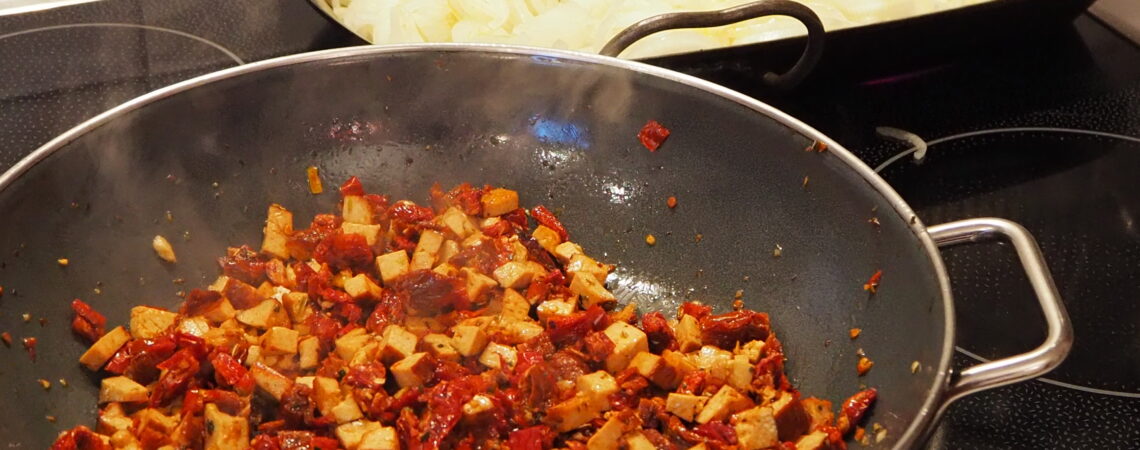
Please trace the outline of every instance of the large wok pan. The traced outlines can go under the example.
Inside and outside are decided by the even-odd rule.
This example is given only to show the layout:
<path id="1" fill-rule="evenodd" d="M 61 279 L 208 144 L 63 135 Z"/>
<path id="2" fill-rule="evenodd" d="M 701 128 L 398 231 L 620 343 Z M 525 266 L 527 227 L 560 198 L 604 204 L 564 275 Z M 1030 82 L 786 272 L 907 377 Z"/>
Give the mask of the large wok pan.
<path id="1" fill-rule="evenodd" d="M 97 382 L 75 362 L 84 347 L 69 331 L 69 300 L 79 296 L 104 312 L 112 323 L 124 323 L 132 304 L 176 305 L 178 291 L 213 280 L 224 246 L 258 242 L 267 203 L 282 203 L 302 217 L 335 206 L 336 194 L 310 195 L 304 177 L 306 166 L 319 166 L 327 186 L 357 174 L 369 189 L 422 200 L 433 181 L 508 185 L 523 193 L 523 204 L 543 203 L 556 209 L 586 249 L 619 266 L 610 284 L 620 298 L 653 310 L 672 311 L 685 298 L 701 299 L 725 311 L 740 288 L 749 307 L 770 312 L 787 349 L 793 382 L 805 392 L 838 401 L 865 385 L 878 387 L 881 397 L 869 419 L 889 430 L 881 446 L 915 447 L 947 403 L 972 392 L 1034 377 L 1050 370 L 1066 356 L 1072 337 L 1068 320 L 1035 242 L 1020 226 L 1000 219 L 975 219 L 927 228 L 893 190 L 847 150 L 803 123 L 753 99 L 703 81 L 647 65 L 605 57 L 531 49 L 475 45 L 426 45 L 343 49 L 285 57 L 230 69 L 159 90 L 109 111 L 55 139 L 0 177 L 0 285 L 0 328 L 17 338 L 0 373 L 0 445 L 46 448 L 59 430 L 94 420 Z M 1024 264 L 1048 323 L 1047 341 L 1030 352 L 951 373 L 950 361 L 954 340 L 954 308 L 938 246 L 1004 236 Z M 636 132 L 650 118 L 668 125 L 674 134 L 653 154 L 637 144 Z M 166 265 L 149 248 L 155 234 L 172 239 L 179 263 Z M 862 348 L 877 363 L 866 377 L 855 376 L 856 349 Z M 39 357 L 33 364 L 19 347 L 25 335 L 39 338 Z M 870 296 L 861 285 L 880 268 L 884 273 L 878 293 Z M 803 151 L 815 141 L 828 144 L 825 152 Z M 680 199 L 675 211 L 663 206 L 670 194 Z M 846 338 L 851 327 L 864 329 L 857 341 Z M 35 380 L 50 379 L 55 387 L 46 392 Z M 643 243 L 647 232 L 658 236 L 655 247 Z"/>

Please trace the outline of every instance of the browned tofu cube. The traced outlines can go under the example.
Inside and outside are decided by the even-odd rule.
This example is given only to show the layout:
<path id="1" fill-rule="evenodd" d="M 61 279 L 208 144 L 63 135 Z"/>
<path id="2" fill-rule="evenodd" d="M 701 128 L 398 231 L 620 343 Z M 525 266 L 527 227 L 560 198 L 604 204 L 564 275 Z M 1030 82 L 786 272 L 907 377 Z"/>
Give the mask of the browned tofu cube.
<path id="1" fill-rule="evenodd" d="M 249 418 L 232 416 L 223 412 L 213 403 L 206 403 L 204 410 L 205 423 L 208 423 L 205 449 L 213 450 L 244 449 L 249 448 Z"/>
<path id="2" fill-rule="evenodd" d="M 488 368 L 506 370 L 513 367 L 517 364 L 518 360 L 517 350 L 513 347 L 494 342 L 490 342 L 486 346 L 479 358 L 479 362 Z"/>
<path id="3" fill-rule="evenodd" d="M 614 348 L 611 354 L 605 360 L 607 370 L 613 373 L 617 373 L 625 369 L 633 358 L 640 352 L 648 352 L 648 340 L 646 334 L 636 327 L 625 322 L 614 322 L 602 332 L 614 343 Z"/>
<path id="4" fill-rule="evenodd" d="M 802 437 L 794 443 L 796 450 L 832 450 L 833 448 L 828 439 L 828 434 L 823 431 L 816 431 Z"/>
<path id="5" fill-rule="evenodd" d="M 400 387 L 417 387 L 422 386 L 428 382 L 433 377 L 435 364 L 431 357 L 428 353 L 415 353 L 391 365 L 391 371 Z"/>
<path id="6" fill-rule="evenodd" d="M 384 285 L 389 286 L 402 276 L 409 271 L 410 263 L 408 257 L 407 252 L 403 250 L 399 250 L 376 257 L 376 263 L 377 269 L 381 276 L 381 280 Z"/>
<path id="7" fill-rule="evenodd" d="M 381 287 L 374 282 L 366 275 L 362 273 L 354 276 L 346 280 L 344 284 L 344 291 L 348 294 L 355 300 L 366 299 L 379 299 L 383 291 Z"/>
<path id="8" fill-rule="evenodd" d="M 641 375 L 648 379 L 656 385 L 667 390 L 673 390 L 678 386 L 681 380 L 681 375 L 677 370 L 665 363 L 664 359 L 660 356 L 647 352 L 639 352 L 630 363 L 630 367 L 633 367 Z"/>
<path id="9" fill-rule="evenodd" d="M 575 255 L 584 253 L 582 248 L 578 245 L 572 242 L 567 241 L 557 245 L 553 253 L 558 260 L 564 264 L 568 264 Z"/>
<path id="10" fill-rule="evenodd" d="M 104 378 L 101 382 L 99 397 L 99 404 L 112 402 L 125 403 L 134 403 L 147 401 L 149 393 L 146 387 L 124 376 L 116 376 L 114 377 Z"/>
<path id="11" fill-rule="evenodd" d="M 730 421 L 736 433 L 739 444 L 742 449 L 764 449 L 777 446 L 781 441 L 778 436 L 777 426 L 771 409 L 767 407 L 753 407 L 733 415 Z"/>
<path id="12" fill-rule="evenodd" d="M 669 393 L 666 399 L 666 411 L 673 414 L 686 421 L 693 421 L 704 407 L 709 398 L 706 397 L 688 394 L 674 393 Z"/>
<path id="13" fill-rule="evenodd" d="M 367 244 L 373 247 L 380 243 L 382 238 L 383 228 L 381 225 L 370 225 L 345 222 L 341 226 L 342 233 L 347 234 L 355 234 L 363 236 Z"/>
<path id="14" fill-rule="evenodd" d="M 487 415 L 494 407 L 494 403 L 488 396 L 481 394 L 475 394 L 471 400 L 462 405 L 463 415 L 463 420 L 473 423 L 477 423 Z"/>
<path id="15" fill-rule="evenodd" d="M 503 264 L 494 270 L 493 275 L 496 282 L 501 286 L 505 288 L 519 289 L 526 288 L 535 279 L 540 278 L 546 275 L 545 269 L 539 264 L 533 261 L 519 262 L 513 261 Z"/>
<path id="16" fill-rule="evenodd" d="M 499 315 L 507 322 L 526 321 L 531 320 L 529 315 L 531 306 L 528 300 L 515 290 L 509 288 L 504 291 L 502 298 L 502 308 Z"/>
<path id="17" fill-rule="evenodd" d="M 280 327 L 272 327 L 263 334 L 261 340 L 261 346 L 265 355 L 291 355 L 298 353 L 298 346 L 299 336 L 298 332 L 292 329 Z"/>
<path id="18" fill-rule="evenodd" d="M 299 364 L 300 368 L 304 370 L 315 368 L 319 366 L 319 352 L 320 344 L 318 339 L 314 336 L 309 336 L 302 339 L 298 342 Z"/>
<path id="19" fill-rule="evenodd" d="M 292 213 L 283 207 L 277 204 L 270 204 L 267 214 L 266 224 L 263 230 L 263 242 L 261 247 L 261 251 L 282 259 L 288 259 L 290 255 L 286 245 L 289 237 L 293 234 L 293 220 Z"/>
<path id="20" fill-rule="evenodd" d="M 458 325 L 452 328 L 453 333 L 452 342 L 453 347 L 463 356 L 468 357 L 481 354 L 489 342 L 489 338 L 480 326 L 470 325 Z"/>
<path id="21" fill-rule="evenodd" d="M 251 369 L 250 373 L 258 387 L 266 392 L 275 399 L 280 400 L 283 395 L 293 384 L 292 379 L 261 363 L 255 363 Z"/>
<path id="22" fill-rule="evenodd" d="M 418 337 L 414 334 L 399 325 L 390 325 L 384 329 L 382 334 L 381 349 L 381 359 L 388 363 L 400 360 L 408 357 L 415 353 L 415 350 L 418 344 Z"/>
<path id="23" fill-rule="evenodd" d="M 566 266 L 566 271 L 572 275 L 580 273 L 590 274 L 596 278 L 599 282 L 604 283 L 609 273 L 609 266 L 600 263 L 588 256 L 580 253 L 574 255 Z"/>
<path id="24" fill-rule="evenodd" d="M 303 324 L 312 315 L 313 310 L 310 306 L 310 300 L 308 294 L 303 292 L 290 292 L 282 295 L 282 303 L 289 317 L 293 324 Z"/>
<path id="25" fill-rule="evenodd" d="M 771 407 L 779 433 L 778 433 L 780 441 L 792 441 L 810 430 L 811 420 L 803 406 L 796 395 L 789 392 L 783 392 L 777 399 L 772 402 Z"/>
<path id="26" fill-rule="evenodd" d="M 619 392 L 619 387 L 614 377 L 610 374 L 604 371 L 599 370 L 592 373 L 581 375 L 575 381 L 575 386 L 578 391 L 579 395 L 583 396 L 594 406 L 600 410 L 606 410 L 610 409 L 609 397 L 613 394 Z"/>
<path id="27" fill-rule="evenodd" d="M 484 297 L 488 292 L 498 284 L 494 279 L 469 268 L 464 268 L 459 270 L 463 275 L 465 279 L 465 287 L 468 298 L 474 301 L 478 301 Z"/>
<path id="28" fill-rule="evenodd" d="M 693 316 L 687 315 L 682 315 L 679 320 L 674 330 L 679 346 L 678 352 L 686 353 L 698 350 L 702 347 L 701 334 L 699 324 Z"/>
<path id="29" fill-rule="evenodd" d="M 221 323 L 234 318 L 236 315 L 236 311 L 228 299 L 224 298 L 217 302 L 210 308 L 202 312 L 201 316 L 211 323 L 216 324 Z"/>
<path id="30" fill-rule="evenodd" d="M 625 430 L 625 424 L 616 413 L 610 416 L 607 420 L 587 442 L 587 450 L 606 450 L 619 448 L 619 444 Z"/>
<path id="31" fill-rule="evenodd" d="M 696 421 L 702 424 L 717 420 L 722 420 L 727 418 L 734 413 L 752 407 L 753 403 L 748 397 L 740 393 L 730 386 L 724 385 L 717 392 L 706 404 L 697 417 Z"/>
<path id="32" fill-rule="evenodd" d="M 130 316 L 130 332 L 132 337 L 140 339 L 152 339 L 162 334 L 168 329 L 174 325 L 178 316 L 176 313 L 148 306 L 137 306 L 131 309 Z"/>
<path id="33" fill-rule="evenodd" d="M 471 218 L 455 207 L 451 207 L 435 219 L 439 223 L 448 231 L 457 237 L 462 240 L 466 238 L 478 230 Z"/>
<path id="34" fill-rule="evenodd" d="M 372 205 L 363 196 L 357 195 L 345 195 L 342 200 L 342 218 L 345 223 L 362 224 L 372 224 L 373 210 Z"/>
<path id="35" fill-rule="evenodd" d="M 532 233 L 532 237 L 539 243 L 541 247 L 552 254 L 556 251 L 557 246 L 562 243 L 559 233 L 554 230 L 543 225 L 538 225 Z"/>
<path id="36" fill-rule="evenodd" d="M 279 302 L 273 299 L 267 299 L 250 308 L 238 312 L 235 318 L 240 323 L 257 328 L 263 329 L 267 329 L 274 326 L 281 326 L 286 327 L 290 326 L 292 322 L 287 313 Z"/>
<path id="37" fill-rule="evenodd" d="M 363 435 L 356 450 L 400 450 L 401 448 L 395 428 L 382 426 L 367 432 Z"/>
<path id="38" fill-rule="evenodd" d="M 625 447 L 629 450 L 656 450 L 656 446 L 642 433 L 637 431 L 628 434 L 624 437 L 625 443 Z"/>
<path id="39" fill-rule="evenodd" d="M 679 374 L 682 378 L 698 368 L 691 363 L 685 355 L 679 352 L 669 350 L 665 350 L 661 355 L 663 362 Z"/>
<path id="40" fill-rule="evenodd" d="M 343 335 L 335 341 L 335 353 L 342 359 L 347 361 L 352 359 L 355 354 L 368 343 L 373 341 L 373 337 L 367 333 L 366 329 L 360 328 L 356 328 Z"/>
<path id="41" fill-rule="evenodd" d="M 483 208 L 483 213 L 485 217 L 490 217 L 499 216 L 518 209 L 519 205 L 519 197 L 517 192 L 512 190 L 500 188 L 496 188 L 487 192 L 482 196 L 481 201 Z"/>
<path id="42" fill-rule="evenodd" d="M 452 339 L 446 335 L 437 333 L 428 333 L 421 341 L 421 348 L 428 353 L 437 359 L 458 362 L 461 358 L 461 354 L 452 346 Z"/>
<path id="43" fill-rule="evenodd" d="M 97 371 L 125 344 L 131 339 L 130 335 L 121 325 L 111 330 L 98 339 L 86 352 L 81 355 L 79 362 L 90 370 Z"/>
<path id="44" fill-rule="evenodd" d="M 553 406 L 547 410 L 547 414 L 544 420 L 560 432 L 566 432 L 584 425 L 595 418 L 601 416 L 602 412 L 591 405 L 584 396 L 576 396 Z"/>
<path id="45" fill-rule="evenodd" d="M 578 310 L 576 302 L 566 300 L 554 299 L 541 302 L 536 309 L 537 314 L 540 322 L 544 324 L 553 318 L 560 317 L 568 317 Z"/>
<path id="46" fill-rule="evenodd" d="M 571 283 L 569 287 L 570 291 L 582 298 L 583 308 L 589 308 L 590 306 L 597 305 L 604 307 L 616 303 L 616 297 L 609 291 L 605 287 L 602 282 L 598 281 L 593 275 L 582 272 L 578 272 L 573 275 L 571 279 Z"/>
<path id="47" fill-rule="evenodd" d="M 356 420 L 341 424 L 335 429 L 334 433 L 344 449 L 351 450 L 360 450 L 361 445 L 368 434 L 383 428 L 382 424 L 367 420 Z"/>

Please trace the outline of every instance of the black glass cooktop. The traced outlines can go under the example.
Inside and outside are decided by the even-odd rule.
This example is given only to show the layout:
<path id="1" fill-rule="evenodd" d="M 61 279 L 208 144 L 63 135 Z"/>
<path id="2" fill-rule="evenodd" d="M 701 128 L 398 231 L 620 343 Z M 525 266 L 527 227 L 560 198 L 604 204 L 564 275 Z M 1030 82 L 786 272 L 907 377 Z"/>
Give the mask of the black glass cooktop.
<path id="1" fill-rule="evenodd" d="M 971 396 L 952 407 L 930 444 L 936 448 L 1140 448 L 1140 261 L 1140 86 L 1140 48 L 1090 18 L 1082 17 L 1054 34 L 975 49 L 925 66 L 859 79 L 835 73 L 817 75 L 807 88 L 777 97 L 757 88 L 761 74 L 736 61 L 684 63 L 675 68 L 762 98 L 834 137 L 880 172 L 929 224 L 980 216 L 999 216 L 1020 222 L 1038 238 L 1074 324 L 1077 339 L 1069 360 L 1045 378 Z M 301 0 L 107 0 L 59 9 L 0 17 L 0 171 L 52 137 L 107 108 L 164 85 L 222 68 L 284 54 L 358 44 L 359 40 L 336 27 Z M 1028 350 L 1044 337 L 1044 324 L 1026 281 L 1007 246 L 988 245 L 955 248 L 944 252 L 959 310 L 957 368 Z M 877 126 L 907 130 L 931 143 L 921 161 L 904 152 L 909 146 L 878 135 Z"/>

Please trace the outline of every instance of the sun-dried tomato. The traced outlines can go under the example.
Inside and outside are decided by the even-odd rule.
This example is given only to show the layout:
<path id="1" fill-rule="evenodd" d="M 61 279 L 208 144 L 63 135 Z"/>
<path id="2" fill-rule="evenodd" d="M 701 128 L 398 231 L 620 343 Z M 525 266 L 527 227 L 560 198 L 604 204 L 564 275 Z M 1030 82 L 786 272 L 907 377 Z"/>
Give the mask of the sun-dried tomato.
<path id="1" fill-rule="evenodd" d="M 258 284 L 265 280 L 265 259 L 257 252 L 244 245 L 238 248 L 227 248 L 227 255 L 218 259 L 218 263 L 225 275 L 252 284 Z"/>
<path id="2" fill-rule="evenodd" d="M 388 219 L 387 212 L 390 207 L 390 199 L 387 195 L 373 194 L 365 194 L 364 198 L 371 207 L 372 211 L 372 222 L 376 224 L 382 224 L 386 225 Z"/>
<path id="3" fill-rule="evenodd" d="M 316 337 L 321 345 L 322 353 L 330 351 L 334 346 L 337 333 L 343 325 L 340 322 L 324 314 L 318 313 L 313 313 L 306 320 L 310 330 L 310 334 Z"/>
<path id="4" fill-rule="evenodd" d="M 447 206 L 455 206 L 468 215 L 474 216 L 478 216 L 482 215 L 482 204 L 481 200 L 486 190 L 485 188 L 476 188 L 468 183 L 463 183 L 449 191 L 442 196 L 443 203 Z"/>
<path id="5" fill-rule="evenodd" d="M 282 450 L 278 440 L 278 439 L 267 434 L 259 434 L 249 443 L 251 450 Z M 265 432 L 263 431 L 259 429 L 259 431 Z"/>
<path id="6" fill-rule="evenodd" d="M 641 328 L 647 335 L 650 351 L 656 354 L 660 354 L 665 350 L 677 350 L 679 347 L 673 329 L 660 312 L 652 312 L 642 316 L 641 321 Z"/>
<path id="7" fill-rule="evenodd" d="M 605 333 L 599 332 L 591 332 L 585 336 L 584 341 L 586 353 L 592 361 L 599 362 L 603 362 L 615 351 L 615 344 Z"/>
<path id="8" fill-rule="evenodd" d="M 230 302 L 233 307 L 239 310 L 251 308 L 266 299 L 252 286 L 236 278 L 229 278 L 223 289 L 225 296 Z"/>
<path id="9" fill-rule="evenodd" d="M 318 436 L 311 439 L 310 444 L 312 450 L 336 450 L 341 447 L 339 447 L 339 442 L 335 439 L 327 437 Z"/>
<path id="10" fill-rule="evenodd" d="M 363 196 L 365 193 L 361 181 L 355 176 L 351 176 L 338 188 L 342 196 Z"/>
<path id="11" fill-rule="evenodd" d="M 695 319 L 699 320 L 712 313 L 712 309 L 711 307 L 700 303 L 692 302 L 686 302 L 681 305 L 681 314 L 693 316 Z"/>
<path id="12" fill-rule="evenodd" d="M 484 235 L 495 238 L 503 236 L 510 236 L 515 230 L 511 223 L 503 220 L 499 220 L 491 224 L 483 227 L 481 231 Z"/>
<path id="13" fill-rule="evenodd" d="M 433 448 L 425 443 L 427 436 L 425 432 L 421 430 L 420 420 L 410 408 L 399 410 L 399 414 L 396 420 L 396 428 L 399 435 L 399 440 L 407 450 L 417 450 Z"/>
<path id="14" fill-rule="evenodd" d="M 311 450 L 317 448 L 311 444 L 316 435 L 310 431 L 305 431 L 288 430 L 279 432 L 276 436 L 282 450 Z"/>
<path id="15" fill-rule="evenodd" d="M 331 234 L 339 230 L 343 220 L 339 215 L 327 214 L 317 214 L 308 228 L 296 231 L 286 239 L 286 247 L 292 257 L 300 262 L 310 259 L 318 244 Z"/>
<path id="16" fill-rule="evenodd" d="M 142 384 L 150 384 L 158 375 L 158 364 L 173 355 L 177 347 L 175 340 L 166 334 L 150 339 L 136 339 L 127 343 L 116 352 L 104 368 L 109 372 L 124 375 Z"/>
<path id="17" fill-rule="evenodd" d="M 519 240 L 527 250 L 527 259 L 538 263 L 549 272 L 559 270 L 559 267 L 552 256 L 531 236 L 520 236 Z"/>
<path id="18" fill-rule="evenodd" d="M 483 391 L 486 385 L 483 377 L 472 375 L 436 385 L 420 397 L 427 396 L 427 402 L 430 413 L 424 426 L 423 431 L 427 438 L 420 441 L 427 448 L 440 448 L 443 441 L 449 436 L 463 414 L 462 405 L 470 401 L 474 395 Z"/>
<path id="19" fill-rule="evenodd" d="M 597 305 L 593 305 L 584 311 L 574 313 L 569 316 L 551 318 L 548 324 L 548 332 L 552 341 L 557 345 L 565 345 L 582 340 L 589 332 L 603 329 L 609 325 L 610 320 L 604 309 Z"/>
<path id="20" fill-rule="evenodd" d="M 748 310 L 739 310 L 718 315 L 706 316 L 699 320 L 701 331 L 702 343 L 714 345 L 727 350 L 733 350 L 737 344 L 743 344 L 755 340 L 763 340 L 767 338 L 770 332 L 769 319 L 767 314 Z"/>
<path id="21" fill-rule="evenodd" d="M 314 250 L 314 259 L 322 263 L 326 263 L 334 270 L 354 269 L 358 271 L 367 270 L 374 262 L 374 255 L 364 236 L 359 234 L 334 232 L 321 241 Z"/>
<path id="22" fill-rule="evenodd" d="M 162 370 L 161 375 L 150 396 L 150 406 L 155 407 L 162 406 L 181 395 L 193 380 L 199 371 L 200 365 L 193 351 L 186 348 L 175 353 L 168 359 L 157 365 L 157 368 Z"/>
<path id="23" fill-rule="evenodd" d="M 692 395 L 699 395 L 705 386 L 707 381 L 708 375 L 707 371 L 692 371 L 684 376 L 676 392 Z"/>
<path id="24" fill-rule="evenodd" d="M 562 240 L 565 241 L 569 239 L 569 232 L 565 227 L 553 213 L 543 205 L 534 206 L 530 211 L 530 215 L 540 224 L 557 232 Z"/>
<path id="25" fill-rule="evenodd" d="M 656 151 L 667 138 L 670 134 L 670 130 L 654 120 L 651 120 L 642 127 L 637 136 L 642 145 L 651 151 Z"/>
<path id="26" fill-rule="evenodd" d="M 71 307 L 75 315 L 72 322 L 72 328 L 75 333 L 92 343 L 102 337 L 105 331 L 106 318 L 86 303 L 79 299 L 74 299 L 71 303 Z"/>
<path id="27" fill-rule="evenodd" d="M 737 436 L 734 428 L 722 421 L 714 421 L 699 425 L 692 429 L 693 433 L 705 438 L 707 442 L 718 443 L 730 445 L 737 444 Z"/>
<path id="28" fill-rule="evenodd" d="M 509 435 L 507 447 L 512 449 L 521 450 L 546 450 L 552 448 L 554 439 L 557 434 L 549 427 L 545 425 L 538 425 L 513 431 Z"/>
<path id="29" fill-rule="evenodd" d="M 313 269 L 308 263 L 300 262 L 293 265 L 296 276 L 299 289 L 315 297 L 320 296 L 323 291 L 331 287 L 332 279 L 332 273 L 323 265 L 319 271 Z"/>
<path id="30" fill-rule="evenodd" d="M 80 425 L 59 435 L 50 448 L 52 450 L 112 450 L 111 446 L 103 441 L 99 435 L 87 427 Z"/>
<path id="31" fill-rule="evenodd" d="M 312 389 L 300 383 L 292 383 L 285 391 L 280 400 L 279 415 L 285 423 L 288 428 L 299 428 L 311 423 L 314 418 L 314 404 L 312 398 Z M 284 445 L 284 436 L 282 436 L 283 442 Z"/>
<path id="32" fill-rule="evenodd" d="M 404 226 L 408 227 L 421 226 L 427 225 L 435 216 L 434 212 L 431 208 L 417 205 L 411 202 L 403 201 L 399 201 L 390 207 L 387 212 L 388 217 L 392 220 L 398 222 Z"/>
<path id="33" fill-rule="evenodd" d="M 470 309 L 470 301 L 467 297 L 464 281 L 459 278 L 438 273 L 431 270 L 417 270 L 408 273 L 396 280 L 391 289 L 398 295 L 407 300 L 407 306 L 419 314 L 436 314 L 456 309 Z"/>
<path id="34" fill-rule="evenodd" d="M 457 267 L 472 267 L 483 273 L 491 273 L 500 266 L 511 261 L 513 250 L 503 239 L 482 239 L 477 245 L 466 247 L 447 261 Z M 470 299 L 474 302 L 478 299 Z"/>
<path id="35" fill-rule="evenodd" d="M 222 301 L 222 297 L 221 293 L 210 290 L 192 289 L 187 295 L 179 310 L 179 314 L 188 317 L 192 317 L 200 315 L 215 308 Z"/>
<path id="36" fill-rule="evenodd" d="M 350 368 L 346 376 L 344 377 L 343 382 L 351 386 L 364 389 L 378 390 L 382 388 L 386 380 L 387 372 L 383 363 L 377 361 L 373 361 L 368 363 L 357 365 Z"/>
<path id="37" fill-rule="evenodd" d="M 216 352 L 210 358 L 210 362 L 214 369 L 215 373 L 215 378 L 220 386 L 225 386 L 232 387 L 238 392 L 244 394 L 251 394 L 254 387 L 254 380 L 248 370 L 236 359 L 231 356 L 228 353 Z"/>
<path id="38" fill-rule="evenodd" d="M 380 299 L 370 315 L 366 324 L 366 328 L 371 332 L 380 334 L 389 323 L 402 323 L 407 315 L 405 297 L 398 294 L 391 289 L 387 289 L 382 292 Z"/>

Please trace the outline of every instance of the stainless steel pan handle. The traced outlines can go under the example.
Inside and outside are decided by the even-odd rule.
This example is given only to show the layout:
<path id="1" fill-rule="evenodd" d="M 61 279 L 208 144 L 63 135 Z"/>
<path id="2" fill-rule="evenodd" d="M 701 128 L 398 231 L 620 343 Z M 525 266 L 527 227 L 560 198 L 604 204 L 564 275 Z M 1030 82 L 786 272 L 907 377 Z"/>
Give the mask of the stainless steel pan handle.
<path id="1" fill-rule="evenodd" d="M 976 365 L 961 371 L 952 378 L 942 400 L 938 416 L 942 413 L 949 404 L 962 397 L 976 392 L 1026 380 L 1045 374 L 1059 365 L 1068 354 L 1073 342 L 1073 332 L 1069 318 L 1036 241 L 1028 231 L 1017 223 L 997 218 L 976 218 L 928 227 L 928 232 L 938 246 L 943 247 L 986 240 L 996 237 L 1004 237 L 1010 242 L 1024 268 L 1042 309 L 1047 325 L 1047 336 L 1042 344 L 1028 352 Z"/>
<path id="2" fill-rule="evenodd" d="M 808 31 L 806 47 L 795 65 L 783 75 L 769 72 L 762 78 L 767 85 L 783 89 L 791 88 L 800 82 L 811 72 L 822 56 L 825 33 L 824 27 L 818 16 L 809 8 L 801 4 L 788 0 L 761 0 L 755 2 L 715 11 L 671 13 L 659 15 L 642 20 L 621 31 L 605 45 L 600 52 L 602 55 L 615 57 L 632 44 L 645 37 L 658 32 L 675 29 L 715 27 L 771 15 L 780 15 L 792 17 L 804 24 Z"/>

